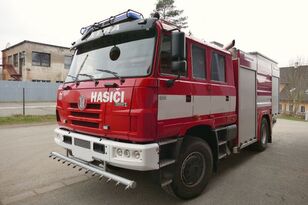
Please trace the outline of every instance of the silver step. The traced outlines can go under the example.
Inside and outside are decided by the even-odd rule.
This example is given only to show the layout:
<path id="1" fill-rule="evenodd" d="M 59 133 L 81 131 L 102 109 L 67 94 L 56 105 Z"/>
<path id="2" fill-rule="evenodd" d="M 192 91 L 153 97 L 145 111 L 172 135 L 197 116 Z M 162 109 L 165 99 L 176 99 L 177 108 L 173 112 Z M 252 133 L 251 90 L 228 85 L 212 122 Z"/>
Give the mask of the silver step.
<path id="1" fill-rule="evenodd" d="M 108 182 L 112 180 L 116 182 L 116 185 L 122 184 L 125 186 L 125 190 L 131 188 L 133 189 L 136 188 L 136 182 L 116 175 L 105 171 L 101 169 L 97 166 L 92 165 L 84 161 L 77 159 L 72 158 L 74 157 L 67 157 L 63 155 L 56 152 L 51 152 L 49 156 L 49 157 L 54 159 L 58 159 L 59 163 L 62 159 L 63 160 L 63 164 L 67 162 L 68 162 L 68 166 L 72 164 L 73 166 L 73 168 L 79 167 L 79 171 L 82 171 L 80 170 L 85 169 L 85 171 L 87 174 L 90 170 L 92 174 L 92 176 L 96 175 L 96 174 L 100 176 L 99 179 L 101 180 L 104 176 L 107 180 L 107 182 Z"/>
<path id="2" fill-rule="evenodd" d="M 161 187 L 164 187 L 172 183 L 173 181 L 174 180 L 171 179 L 167 180 L 161 183 Z"/>
<path id="3" fill-rule="evenodd" d="M 174 143 L 177 142 L 177 139 L 170 139 L 168 140 L 167 140 L 159 142 L 159 145 L 162 146 L 168 144 Z"/>
<path id="4" fill-rule="evenodd" d="M 218 145 L 220 146 L 223 145 L 224 145 L 228 142 L 225 140 L 223 141 L 219 141 Z"/>
<path id="5" fill-rule="evenodd" d="M 162 160 L 161 160 L 159 164 L 160 168 L 167 166 L 171 164 L 175 163 L 176 160 L 174 159 L 164 159 Z"/>
<path id="6" fill-rule="evenodd" d="M 219 153 L 218 159 L 222 159 L 226 157 L 227 155 L 227 153 Z"/>

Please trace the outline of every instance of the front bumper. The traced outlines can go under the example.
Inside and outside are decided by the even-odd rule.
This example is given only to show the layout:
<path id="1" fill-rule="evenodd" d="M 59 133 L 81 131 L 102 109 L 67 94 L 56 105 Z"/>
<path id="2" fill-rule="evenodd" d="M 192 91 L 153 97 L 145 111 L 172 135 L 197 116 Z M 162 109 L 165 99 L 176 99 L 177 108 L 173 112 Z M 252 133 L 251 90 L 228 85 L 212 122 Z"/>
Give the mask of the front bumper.
<path id="1" fill-rule="evenodd" d="M 71 150 L 73 156 L 80 159 L 84 161 L 91 162 L 95 160 L 99 160 L 111 165 L 127 169 L 144 171 L 151 170 L 156 170 L 160 168 L 159 161 L 159 147 L 158 143 L 144 144 L 139 144 L 127 143 L 119 142 L 102 138 L 94 137 L 83 134 L 73 132 L 56 128 L 55 130 L 56 134 L 55 141 L 58 145 L 62 146 L 63 148 Z"/>

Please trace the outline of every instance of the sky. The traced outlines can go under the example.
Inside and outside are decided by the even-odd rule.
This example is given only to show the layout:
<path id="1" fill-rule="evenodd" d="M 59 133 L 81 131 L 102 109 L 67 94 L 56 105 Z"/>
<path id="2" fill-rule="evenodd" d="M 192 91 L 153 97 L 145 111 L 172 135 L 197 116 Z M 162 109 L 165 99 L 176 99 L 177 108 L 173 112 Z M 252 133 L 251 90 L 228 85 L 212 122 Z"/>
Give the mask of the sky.
<path id="1" fill-rule="evenodd" d="M 188 28 L 186 32 L 191 31 L 194 37 L 204 40 L 208 42 L 215 41 L 225 44 L 229 43 L 232 39 L 236 39 L 236 47 L 244 51 L 257 51 L 273 59 L 279 63 L 279 66 L 288 66 L 299 60 L 303 64 L 308 64 L 308 0 L 302 0 L 191 0 L 175 0 L 175 5 L 180 9 L 184 9 L 184 15 L 188 17 Z M 88 25 L 124 11 L 128 9 L 133 9 L 142 13 L 147 18 L 155 7 L 156 0 L 113 0 L 109 1 L 97 0 L 78 1 L 76 0 L 0 0 L 0 50 L 5 49 L 9 45 L 13 45 L 22 41 L 27 40 L 70 47 L 71 43 L 80 37 L 79 31 L 81 27 Z"/>

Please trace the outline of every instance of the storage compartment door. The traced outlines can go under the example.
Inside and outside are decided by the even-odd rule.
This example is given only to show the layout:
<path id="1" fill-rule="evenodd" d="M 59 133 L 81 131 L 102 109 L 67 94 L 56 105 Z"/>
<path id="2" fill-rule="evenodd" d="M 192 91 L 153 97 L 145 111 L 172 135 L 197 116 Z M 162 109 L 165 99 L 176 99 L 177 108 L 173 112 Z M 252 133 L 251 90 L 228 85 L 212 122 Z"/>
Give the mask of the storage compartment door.
<path id="1" fill-rule="evenodd" d="M 272 79 L 272 114 L 275 115 L 279 113 L 279 78 L 273 76 Z"/>
<path id="2" fill-rule="evenodd" d="M 239 72 L 239 128 L 239 146 L 242 148 L 251 141 L 256 138 L 256 75 L 255 71 L 243 68 L 240 67 Z"/>

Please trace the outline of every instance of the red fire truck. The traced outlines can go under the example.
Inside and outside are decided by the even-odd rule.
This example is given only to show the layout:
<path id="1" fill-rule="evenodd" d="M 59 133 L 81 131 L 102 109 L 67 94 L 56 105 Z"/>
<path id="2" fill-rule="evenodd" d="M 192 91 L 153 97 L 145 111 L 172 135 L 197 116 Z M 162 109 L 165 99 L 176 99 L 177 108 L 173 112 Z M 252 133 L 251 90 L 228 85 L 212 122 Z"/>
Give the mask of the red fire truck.
<path id="1" fill-rule="evenodd" d="M 203 191 L 210 179 L 212 172 L 216 171 L 220 160 L 240 151 L 250 145 L 262 152 L 272 140 L 272 129 L 278 110 L 278 92 L 279 72 L 276 62 L 258 52 L 246 53 L 234 47 L 234 41 L 226 47 L 221 47 L 199 40 L 187 35 L 174 25 L 158 18 L 143 18 L 142 14 L 130 10 L 81 29 L 82 37 L 71 46 L 76 50 L 69 73 L 63 85 L 58 88 L 56 114 L 59 127 L 55 129 L 55 142 L 66 150 L 65 154 L 51 152 L 50 157 L 84 171 L 116 183 L 124 185 L 126 189 L 136 187 L 136 182 L 113 173 L 111 168 L 118 167 L 131 170 L 147 171 L 156 169 L 159 174 L 161 187 L 173 191 L 176 196 L 185 199 L 196 197 Z"/>

